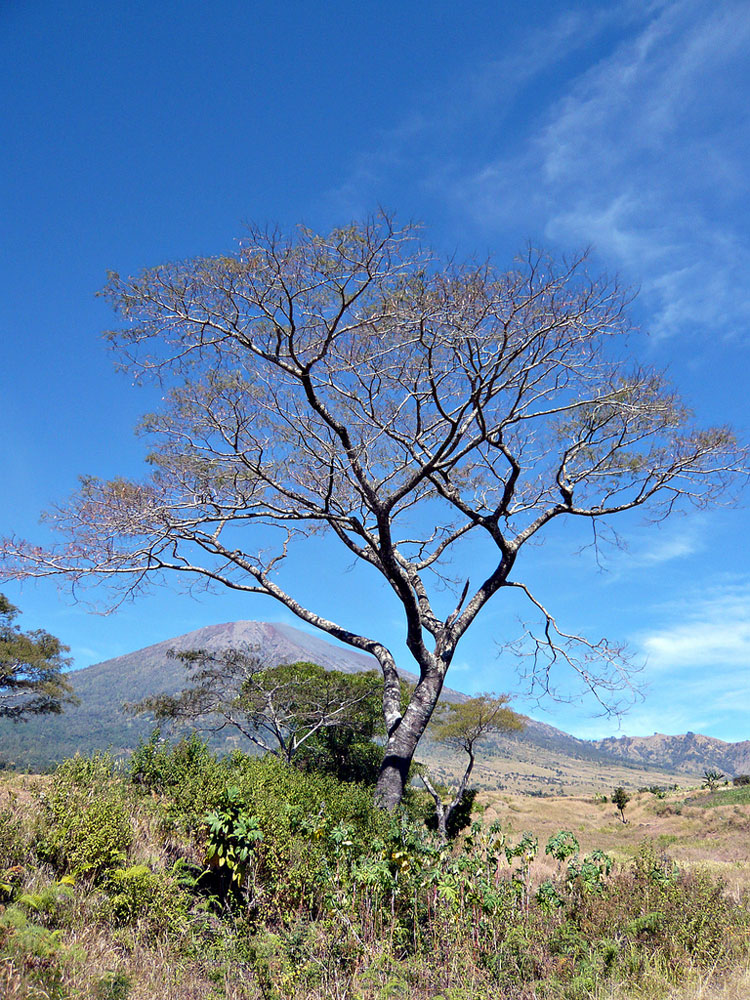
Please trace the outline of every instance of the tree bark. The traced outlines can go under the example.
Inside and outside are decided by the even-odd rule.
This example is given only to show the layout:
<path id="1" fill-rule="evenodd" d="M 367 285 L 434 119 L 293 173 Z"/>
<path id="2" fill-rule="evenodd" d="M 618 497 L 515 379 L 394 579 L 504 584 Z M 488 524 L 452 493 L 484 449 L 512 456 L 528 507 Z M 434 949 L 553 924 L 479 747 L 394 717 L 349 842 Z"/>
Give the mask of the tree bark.
<path id="1" fill-rule="evenodd" d="M 421 779 L 426 788 L 433 798 L 435 805 L 437 827 L 438 835 L 443 843 L 447 843 L 447 821 L 446 808 L 439 793 L 432 784 L 428 777 L 423 774 Z"/>
<path id="2" fill-rule="evenodd" d="M 391 812 L 398 808 L 407 785 L 409 769 L 419 741 L 427 726 L 442 689 L 443 679 L 439 671 L 433 667 L 424 671 L 408 707 L 389 734 L 385 747 L 385 754 L 377 784 L 375 798 L 379 805 Z"/>

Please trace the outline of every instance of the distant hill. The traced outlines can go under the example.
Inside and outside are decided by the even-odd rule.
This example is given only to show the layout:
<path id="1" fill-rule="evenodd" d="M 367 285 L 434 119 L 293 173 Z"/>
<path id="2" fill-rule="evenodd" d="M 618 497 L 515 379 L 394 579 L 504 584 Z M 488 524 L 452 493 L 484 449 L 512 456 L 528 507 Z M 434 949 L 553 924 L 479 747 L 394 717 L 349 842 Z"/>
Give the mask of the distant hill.
<path id="1" fill-rule="evenodd" d="M 708 767 L 717 769 L 729 775 L 750 773 L 750 740 L 736 743 L 728 743 L 715 738 L 689 732 L 683 735 L 672 736 L 656 733 L 648 737 L 629 737 L 609 738 L 597 741 L 596 746 L 610 755 L 619 757 L 633 764 L 642 764 L 700 773 Z"/>
<path id="2" fill-rule="evenodd" d="M 17 724 L 0 719 L 0 761 L 23 769 L 46 770 L 77 751 L 86 752 L 109 749 L 118 754 L 131 752 L 154 726 L 148 718 L 133 718 L 122 712 L 122 705 L 152 695 L 180 691 L 189 676 L 183 665 L 167 656 L 170 650 L 246 648 L 257 651 L 270 665 L 308 660 L 329 668 L 351 673 L 378 667 L 374 658 L 284 624 L 246 621 L 209 626 L 74 672 L 69 676 L 82 703 L 59 716 L 43 717 Z M 685 736 L 581 740 L 544 723 L 528 718 L 524 731 L 497 736 L 484 750 L 475 772 L 477 782 L 488 787 L 543 792 L 608 787 L 621 783 L 630 786 L 685 782 L 685 778 L 699 776 L 710 766 L 730 775 L 750 772 L 750 743 L 731 744 L 690 733 Z M 449 778 L 461 763 L 442 746 L 422 741 L 418 756 L 428 762 L 438 777 Z M 224 750 L 243 745 L 238 736 L 228 735 L 214 745 Z M 442 695 L 449 702 L 467 697 L 447 688 Z M 416 681 L 414 675 L 403 672 L 405 679 Z"/>

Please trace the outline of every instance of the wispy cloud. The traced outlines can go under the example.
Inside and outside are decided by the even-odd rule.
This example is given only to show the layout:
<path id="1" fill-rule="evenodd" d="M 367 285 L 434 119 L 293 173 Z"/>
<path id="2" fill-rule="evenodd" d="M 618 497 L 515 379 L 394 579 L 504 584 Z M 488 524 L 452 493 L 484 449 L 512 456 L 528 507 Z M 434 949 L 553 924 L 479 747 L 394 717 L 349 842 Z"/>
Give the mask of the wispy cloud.
<path id="1" fill-rule="evenodd" d="M 648 656 L 650 671 L 687 668 L 712 668 L 709 686 L 717 690 L 716 675 L 730 667 L 729 676 L 737 678 L 736 668 L 740 668 L 750 682 L 750 583 L 741 582 L 715 586 L 712 591 L 687 594 L 682 602 L 668 610 L 672 622 L 641 637 L 641 644 Z"/>
<path id="2" fill-rule="evenodd" d="M 434 198 L 457 217 L 469 218 L 495 242 L 498 234 L 535 237 L 568 247 L 592 244 L 604 260 L 641 291 L 654 335 L 688 334 L 695 327 L 730 337 L 744 331 L 750 318 L 750 243 L 744 223 L 749 192 L 745 153 L 750 144 L 750 118 L 746 110 L 747 53 L 750 42 L 750 7 L 741 0 L 717 4 L 707 0 L 625 1 L 562 12 L 541 30 L 529 31 L 516 45 L 416 99 L 391 129 L 383 131 L 353 162 L 349 176 L 328 194 L 335 210 L 359 214 L 378 201 L 415 194 Z"/>
<path id="3" fill-rule="evenodd" d="M 641 573 L 644 569 L 652 571 L 663 564 L 686 558 L 702 551 L 706 543 L 706 515 L 694 514 L 688 517 L 674 520 L 657 526 L 651 525 L 634 528 L 624 540 L 618 537 L 619 545 L 603 551 L 603 566 L 609 573 L 609 579 L 617 581 L 631 573 Z"/>
<path id="4" fill-rule="evenodd" d="M 651 665 L 655 667 L 714 666 L 718 664 L 733 663 L 750 668 L 750 620 L 727 620 L 723 614 L 718 620 L 690 622 L 649 636 L 644 643 Z"/>
<path id="5" fill-rule="evenodd" d="M 665 336 L 696 323 L 730 335 L 750 318 L 750 298 L 746 278 L 750 261 L 750 246 L 736 219 L 744 214 L 747 195 L 746 150 L 750 141 L 750 125 L 745 106 L 746 61 L 750 30 L 750 8 L 742 3 L 719 4 L 681 0 L 659 6 L 644 24 L 610 53 L 569 81 L 566 91 L 552 104 L 519 153 L 501 156 L 461 179 L 454 189 L 468 210 L 495 225 L 509 222 L 520 210 L 534 218 L 550 239 L 567 244 L 593 244 L 607 260 L 616 262 L 630 280 L 639 284 L 653 315 L 652 330 Z"/>
<path id="6" fill-rule="evenodd" d="M 414 183 L 417 188 L 454 200 L 467 174 L 493 176 L 493 165 L 479 166 L 483 156 L 477 138 L 486 135 L 489 122 L 498 134 L 510 134 L 502 128 L 527 87 L 541 75 L 585 49 L 606 28 L 644 17 L 640 0 L 627 0 L 592 10 L 567 10 L 551 16 L 543 28 L 528 32 L 522 45 L 515 45 L 493 58 L 473 65 L 463 76 L 453 77 L 415 97 L 393 126 L 374 136 L 371 146 L 357 153 L 346 178 L 329 192 L 326 200 L 337 210 L 359 215 L 372 208 L 395 178 L 400 189 Z"/>

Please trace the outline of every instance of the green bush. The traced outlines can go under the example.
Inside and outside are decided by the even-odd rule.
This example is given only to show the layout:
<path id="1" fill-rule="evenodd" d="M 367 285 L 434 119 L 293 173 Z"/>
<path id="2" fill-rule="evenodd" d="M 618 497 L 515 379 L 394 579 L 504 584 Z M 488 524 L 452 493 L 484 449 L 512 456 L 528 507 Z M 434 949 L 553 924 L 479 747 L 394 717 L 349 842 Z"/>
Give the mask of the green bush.
<path id="1" fill-rule="evenodd" d="M 25 863 L 27 859 L 29 850 L 28 837 L 23 823 L 8 809 L 2 809 L 0 813 L 0 871 Z"/>
<path id="2" fill-rule="evenodd" d="M 295 756 L 295 766 L 304 771 L 331 776 L 342 782 L 366 784 L 371 786 L 376 783 L 384 755 L 384 748 L 354 729 L 342 726 L 324 728 L 307 740 Z"/>
<path id="3" fill-rule="evenodd" d="M 0 920 L 0 983 L 7 967 L 32 997 L 64 997 L 64 983 L 81 984 L 81 962 L 68 979 L 63 934 L 77 937 L 80 918 L 99 920 L 98 934 L 169 957 L 170 968 L 197 970 L 220 991 L 230 978 L 240 992 L 260 989 L 265 997 L 386 996 L 465 998 L 512 996 L 551 1000 L 584 1000 L 617 992 L 653 995 L 693 973 L 728 969 L 750 954 L 749 910 L 726 896 L 720 882 L 704 871 L 685 873 L 655 843 L 642 843 L 631 863 L 614 868 L 610 858 L 597 849 L 583 856 L 571 830 L 550 837 L 545 852 L 557 868 L 539 887 L 536 881 L 538 841 L 532 832 L 510 837 L 498 823 L 485 827 L 478 822 L 452 843 L 442 845 L 415 814 L 389 815 L 374 807 L 371 788 L 287 765 L 275 758 L 261 759 L 239 754 L 217 761 L 195 737 L 172 746 L 155 737 L 141 747 L 139 761 L 122 777 L 108 758 L 75 759 L 58 770 L 42 803 L 35 832 L 38 853 L 60 871 L 84 874 L 72 891 L 67 875 L 51 885 L 28 863 L 20 869 L 26 884 L 13 884 Z M 101 1000 L 125 1000 L 134 989 L 127 969 L 91 976 L 84 995 Z M 139 810 L 139 834 L 134 838 L 128 812 Z M 746 788 L 733 788 L 715 794 L 744 796 Z"/>
<path id="4" fill-rule="evenodd" d="M 237 758 L 233 760 L 234 807 L 247 829 L 247 838 L 231 835 L 227 843 L 236 859 L 244 847 L 249 852 L 243 863 L 251 858 L 252 906 L 285 923 L 303 904 L 312 913 L 321 906 L 332 870 L 341 868 L 340 846 L 342 829 L 346 828 L 347 856 L 354 857 L 367 851 L 375 838 L 388 827 L 388 817 L 374 806 L 371 788 L 349 783 L 341 783 L 331 776 L 304 773 L 275 758 Z M 208 842 L 211 819 L 205 817 L 204 826 Z"/>
<path id="5" fill-rule="evenodd" d="M 131 986 L 131 979 L 127 974 L 120 972 L 108 972 L 97 981 L 94 987 L 94 994 L 95 1000 L 126 1000 L 130 996 Z"/>
<path id="6" fill-rule="evenodd" d="M 107 869 L 123 865 L 133 838 L 130 810 L 126 806 L 123 783 L 116 775 L 112 759 L 106 754 L 86 758 L 77 756 L 61 765 L 55 772 L 49 794 L 40 796 L 41 809 L 36 823 L 35 848 L 40 859 L 51 863 L 59 873 L 69 873 L 76 877 L 86 875 L 99 878 Z"/>
<path id="7" fill-rule="evenodd" d="M 70 913 L 75 896 L 75 892 L 68 879 L 55 882 L 34 891 L 21 894 L 17 900 L 16 905 L 40 923 L 46 926 L 59 926 L 68 922 L 67 918 Z"/>
<path id="8" fill-rule="evenodd" d="M 130 761 L 128 774 L 130 781 L 138 790 L 162 796 L 163 822 L 164 829 L 175 829 L 182 832 L 194 833 L 200 829 L 205 813 L 218 805 L 226 787 L 232 782 L 231 775 L 238 762 L 245 759 L 245 754 L 235 754 L 236 760 L 226 758 L 219 760 L 212 754 L 204 740 L 195 732 L 176 743 L 163 740 L 156 728 L 148 740 L 139 744 Z"/>
<path id="9" fill-rule="evenodd" d="M 18 996 L 38 997 L 47 1000 L 65 1000 L 66 994 L 63 985 L 63 971 L 66 963 L 80 961 L 83 956 L 79 948 L 64 945 L 60 929 L 52 930 L 31 922 L 20 907 L 14 906 L 0 913 L 0 962 L 9 965 L 11 970 L 17 970 L 17 977 L 25 991 Z"/>
<path id="10" fill-rule="evenodd" d="M 102 909 L 102 916 L 115 925 L 124 925 L 143 921 L 153 933 L 163 933 L 169 930 L 178 930 L 184 926 L 188 907 L 187 897 L 174 878 L 164 871 L 154 871 L 146 865 L 139 864 L 125 869 L 120 868 L 106 873 L 102 886 L 108 897 Z"/>

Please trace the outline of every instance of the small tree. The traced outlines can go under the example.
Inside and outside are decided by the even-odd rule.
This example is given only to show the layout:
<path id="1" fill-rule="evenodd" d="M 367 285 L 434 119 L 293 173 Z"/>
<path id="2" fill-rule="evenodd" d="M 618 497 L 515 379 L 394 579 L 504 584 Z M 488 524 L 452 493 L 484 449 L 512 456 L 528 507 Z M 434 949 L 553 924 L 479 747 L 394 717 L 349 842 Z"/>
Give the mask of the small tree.
<path id="1" fill-rule="evenodd" d="M 20 611 L 0 593 L 0 718 L 9 718 L 15 721 L 23 720 L 31 715 L 61 713 L 65 704 L 76 704 L 78 700 L 73 693 L 72 686 L 62 672 L 71 661 L 63 655 L 69 650 L 57 638 L 42 630 L 25 633 L 13 623 Z"/>
<path id="2" fill-rule="evenodd" d="M 464 702 L 440 704 L 430 724 L 430 733 L 435 740 L 465 753 L 468 759 L 463 775 L 447 803 L 432 782 L 424 770 L 419 776 L 435 802 L 437 829 L 442 839 L 447 840 L 451 820 L 467 793 L 468 784 L 474 765 L 478 745 L 493 734 L 504 731 L 520 730 L 523 726 L 521 718 L 508 707 L 509 696 L 483 693 Z"/>
<path id="3" fill-rule="evenodd" d="M 137 713 L 150 712 L 160 721 L 199 722 L 214 733 L 231 726 L 262 750 L 292 762 L 302 747 L 325 730 L 341 727 L 371 739 L 380 718 L 379 705 L 382 694 L 382 680 L 375 671 L 347 674 L 307 662 L 285 664 L 270 668 L 252 651 L 232 649 L 220 652 L 202 650 L 171 652 L 190 672 L 190 685 L 177 694 L 149 697 L 128 708 Z"/>
<path id="4" fill-rule="evenodd" d="M 723 773 L 715 769 L 708 769 L 704 771 L 704 780 L 701 787 L 714 791 L 725 777 Z"/>
<path id="5" fill-rule="evenodd" d="M 618 786 L 614 790 L 612 797 L 612 801 L 620 812 L 620 816 L 623 824 L 627 823 L 624 812 L 626 806 L 629 802 L 631 798 L 622 786 Z"/>

